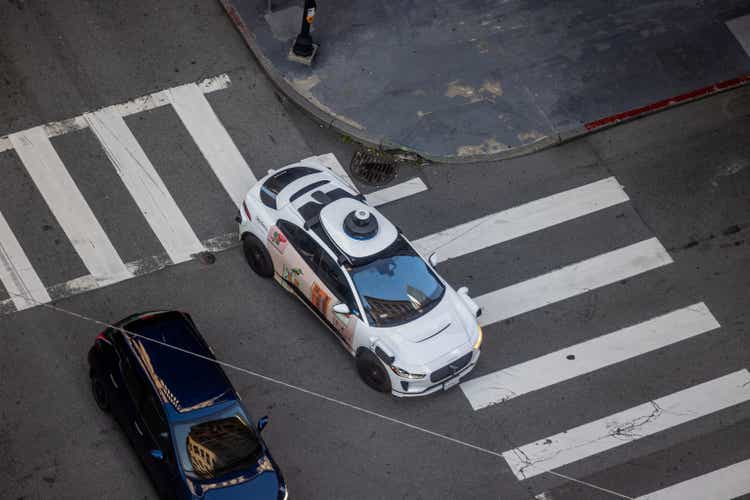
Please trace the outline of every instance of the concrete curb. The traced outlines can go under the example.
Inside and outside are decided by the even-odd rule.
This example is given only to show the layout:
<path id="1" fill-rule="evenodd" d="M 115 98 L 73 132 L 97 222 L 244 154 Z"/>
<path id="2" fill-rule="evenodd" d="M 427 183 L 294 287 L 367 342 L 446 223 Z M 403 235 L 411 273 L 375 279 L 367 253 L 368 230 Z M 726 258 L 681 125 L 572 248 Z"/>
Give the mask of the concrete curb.
<path id="1" fill-rule="evenodd" d="M 750 75 L 745 75 L 718 83 L 643 106 L 605 117 L 543 137 L 531 143 L 509 148 L 501 152 L 479 155 L 455 156 L 436 156 L 395 143 L 385 137 L 375 136 L 356 128 L 332 115 L 306 98 L 287 80 L 277 72 L 272 62 L 264 55 L 253 34 L 229 0 L 219 0 L 230 18 L 267 75 L 283 95 L 311 115 L 314 119 L 344 135 L 352 138 L 368 147 L 412 153 L 430 162 L 441 163 L 465 164 L 502 160 L 531 154 L 601 130 L 671 108 L 743 86 L 750 85 Z"/>

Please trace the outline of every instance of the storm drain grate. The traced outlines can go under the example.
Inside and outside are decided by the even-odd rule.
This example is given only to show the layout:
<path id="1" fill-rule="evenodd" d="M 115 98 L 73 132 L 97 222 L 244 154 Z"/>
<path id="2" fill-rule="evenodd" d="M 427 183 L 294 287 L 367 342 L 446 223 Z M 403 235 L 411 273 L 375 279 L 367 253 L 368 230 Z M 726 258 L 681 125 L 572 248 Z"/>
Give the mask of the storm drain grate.
<path id="1" fill-rule="evenodd" d="M 397 160 L 392 154 L 378 150 L 369 150 L 359 150 L 354 154 L 350 163 L 350 172 L 353 178 L 362 183 L 373 186 L 382 186 L 391 182 L 396 176 L 398 172 Z"/>

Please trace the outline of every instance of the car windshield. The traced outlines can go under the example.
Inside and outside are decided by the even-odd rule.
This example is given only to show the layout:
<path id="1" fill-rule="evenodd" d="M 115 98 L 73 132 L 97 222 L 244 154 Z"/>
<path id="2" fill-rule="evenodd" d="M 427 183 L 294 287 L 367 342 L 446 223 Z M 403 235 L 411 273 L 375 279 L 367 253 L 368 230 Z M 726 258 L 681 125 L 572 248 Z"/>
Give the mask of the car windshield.
<path id="1" fill-rule="evenodd" d="M 443 295 L 445 288 L 425 262 L 400 235 L 397 240 L 385 251 L 375 259 L 367 263 L 348 269 L 371 324 L 378 326 L 393 326 L 410 321 L 428 312 L 439 302 Z"/>
<path id="2" fill-rule="evenodd" d="M 247 423 L 245 416 L 234 406 L 226 411 L 211 415 L 203 419 L 175 426 L 175 436 L 183 469 L 188 476 L 200 480 L 213 480 L 233 472 L 253 468 L 263 454 L 261 445 L 256 434 Z"/>

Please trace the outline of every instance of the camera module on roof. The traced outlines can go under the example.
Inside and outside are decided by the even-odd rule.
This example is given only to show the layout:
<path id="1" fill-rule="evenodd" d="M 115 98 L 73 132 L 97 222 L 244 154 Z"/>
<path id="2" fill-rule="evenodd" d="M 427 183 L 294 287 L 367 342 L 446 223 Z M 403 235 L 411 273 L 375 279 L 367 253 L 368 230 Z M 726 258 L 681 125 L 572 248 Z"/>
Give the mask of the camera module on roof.
<path id="1" fill-rule="evenodd" d="M 365 209 L 359 209 L 349 213 L 344 220 L 344 230 L 346 234 L 353 238 L 360 239 L 368 239 L 374 237 L 378 230 L 378 222 L 371 212 Z"/>

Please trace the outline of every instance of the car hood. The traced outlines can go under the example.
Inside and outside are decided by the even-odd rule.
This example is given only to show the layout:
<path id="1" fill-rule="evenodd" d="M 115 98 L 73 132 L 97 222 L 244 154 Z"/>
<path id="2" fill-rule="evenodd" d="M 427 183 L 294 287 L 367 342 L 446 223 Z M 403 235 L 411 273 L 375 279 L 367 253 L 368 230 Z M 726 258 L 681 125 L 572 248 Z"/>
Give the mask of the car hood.
<path id="1" fill-rule="evenodd" d="M 273 471 L 267 471 L 247 481 L 232 485 L 228 485 L 224 487 L 218 487 L 206 490 L 202 498 L 206 500 L 245 500 L 249 499 L 258 500 L 277 500 L 280 486 L 279 476 Z"/>
<path id="2" fill-rule="evenodd" d="M 388 343 L 394 346 L 402 356 L 408 358 L 410 364 L 426 365 L 435 360 L 445 356 L 454 357 L 465 352 L 467 345 L 471 346 L 471 338 L 467 328 L 466 311 L 460 310 L 462 304 L 457 303 L 458 297 L 448 289 L 438 305 L 425 315 L 404 325 L 387 329 Z"/>

